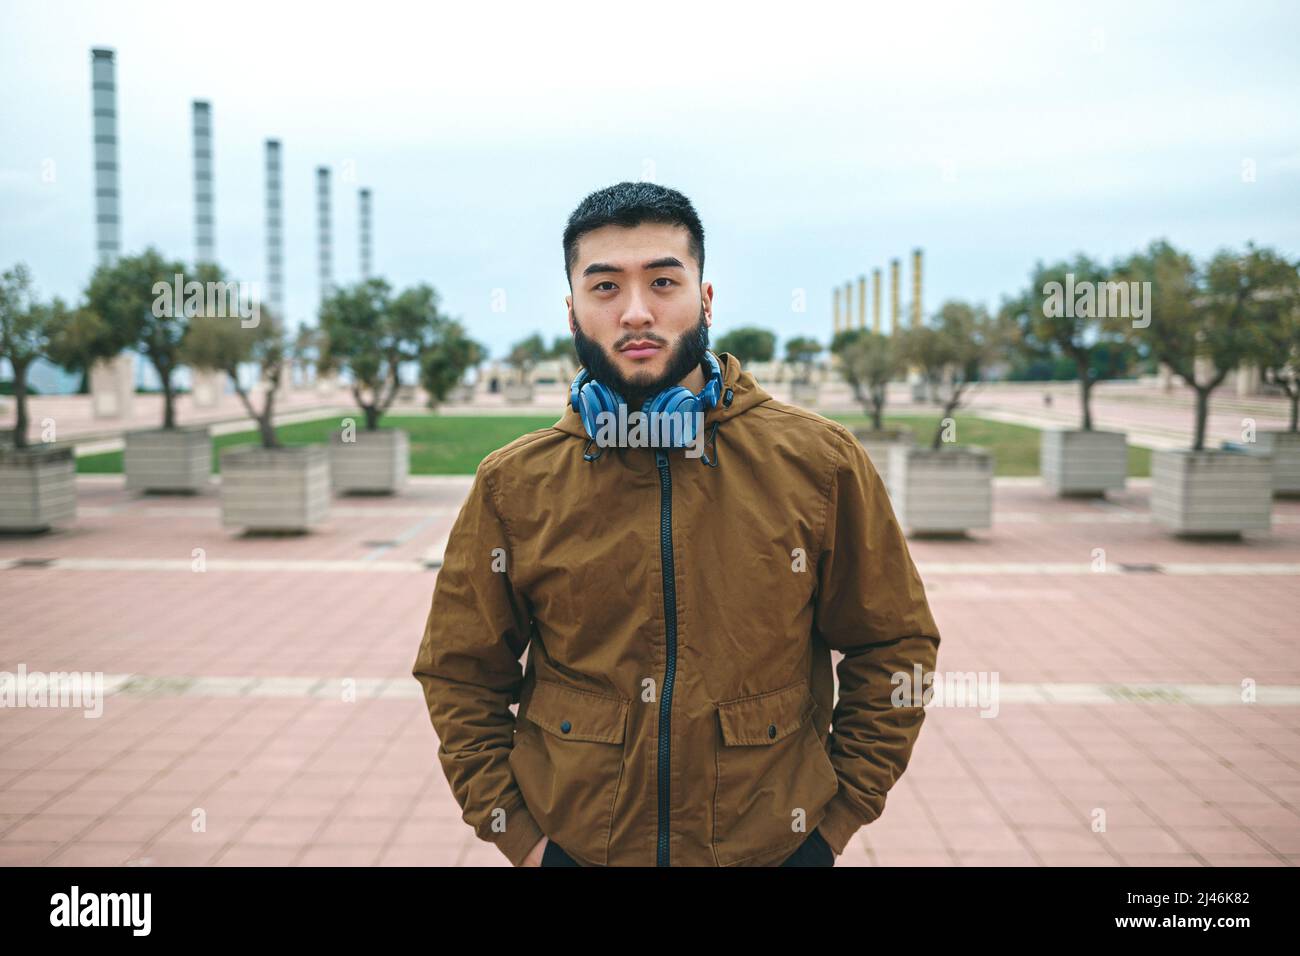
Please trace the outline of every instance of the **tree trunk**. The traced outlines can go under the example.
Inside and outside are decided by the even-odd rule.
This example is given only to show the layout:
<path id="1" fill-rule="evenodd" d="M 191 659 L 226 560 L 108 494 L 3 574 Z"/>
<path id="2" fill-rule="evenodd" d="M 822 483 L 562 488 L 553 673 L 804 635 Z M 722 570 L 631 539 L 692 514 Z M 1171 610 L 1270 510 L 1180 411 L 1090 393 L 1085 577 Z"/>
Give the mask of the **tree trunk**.
<path id="1" fill-rule="evenodd" d="M 1199 451 L 1204 450 L 1204 443 L 1208 417 L 1208 409 L 1209 389 L 1197 385 L 1195 389 L 1196 397 L 1196 424 L 1193 451 Z"/>
<path id="2" fill-rule="evenodd" d="M 374 404 L 362 405 L 366 421 L 366 430 L 371 431 L 377 430 L 381 412 L 377 405 Z"/>
<path id="3" fill-rule="evenodd" d="M 944 426 L 944 421 L 950 417 L 955 409 L 960 405 L 962 391 L 965 387 L 964 383 L 960 385 L 954 383 L 948 400 L 944 406 L 939 423 L 936 429 L 932 443 L 932 449 L 937 450 L 941 449 Z"/>
<path id="4" fill-rule="evenodd" d="M 272 449 L 280 447 L 273 424 L 273 414 L 275 394 L 275 387 L 266 390 L 263 412 L 259 419 L 259 428 L 262 438 L 263 446 L 268 449 Z"/>
<path id="5" fill-rule="evenodd" d="M 872 391 L 873 404 L 872 415 L 873 428 L 877 431 L 883 430 L 883 418 L 882 414 L 884 402 L 883 388 L 878 387 Z"/>
<path id="6" fill-rule="evenodd" d="M 1288 389 L 1287 393 L 1290 400 L 1290 419 L 1289 430 L 1292 432 L 1300 431 L 1300 420 L 1300 383 L 1298 383 L 1294 394 Z"/>
<path id="7" fill-rule="evenodd" d="M 175 429 L 175 410 L 174 391 L 171 381 L 171 367 L 157 367 L 161 381 L 164 399 L 164 412 L 163 429 Z"/>
<path id="8" fill-rule="evenodd" d="M 26 362 L 21 363 L 11 360 L 11 364 L 13 371 L 13 380 L 16 417 L 13 438 L 15 448 L 27 448 L 27 429 L 28 425 L 27 402 L 27 388 L 26 377 L 28 366 Z"/>
<path id="9" fill-rule="evenodd" d="M 273 392 L 268 392 L 263 411 L 260 415 L 253 406 L 248 394 L 243 388 L 239 380 L 236 368 L 227 370 L 236 391 L 248 414 L 257 422 L 263 447 L 268 449 L 278 447 L 274 430 L 271 425 L 272 413 Z"/>
<path id="10" fill-rule="evenodd" d="M 398 363 L 394 361 L 390 363 L 391 372 L 388 382 L 388 387 L 386 395 L 382 395 L 382 400 L 376 402 L 376 412 L 373 424 L 368 425 L 370 430 L 377 430 L 379 418 L 390 409 L 396 399 L 400 386 L 400 381 L 397 370 Z M 380 400 L 381 396 L 377 391 L 376 398 Z"/>
<path id="11" fill-rule="evenodd" d="M 1080 359 L 1077 363 L 1080 380 L 1082 412 L 1082 429 L 1087 432 L 1092 430 L 1092 421 L 1090 405 L 1090 394 L 1093 383 L 1088 373 L 1089 367 L 1086 360 Z"/>

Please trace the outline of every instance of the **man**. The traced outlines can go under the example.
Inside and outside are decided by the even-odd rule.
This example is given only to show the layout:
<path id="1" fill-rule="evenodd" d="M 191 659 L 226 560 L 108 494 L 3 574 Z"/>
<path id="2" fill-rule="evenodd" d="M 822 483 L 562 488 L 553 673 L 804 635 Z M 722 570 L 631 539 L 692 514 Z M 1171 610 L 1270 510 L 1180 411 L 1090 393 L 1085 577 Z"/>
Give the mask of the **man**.
<path id="1" fill-rule="evenodd" d="M 415 667 L 440 744 L 437 754 L 467 823 L 516 865 L 711 866 L 831 865 L 858 829 L 882 814 L 887 793 L 906 767 L 923 721 L 923 687 L 912 686 L 916 670 L 932 675 L 940 637 L 883 484 L 858 442 L 838 423 L 771 398 L 732 355 L 707 352 L 714 288 L 703 280 L 704 228 L 686 196 L 654 184 L 626 182 L 592 193 L 573 211 L 564 234 L 568 320 L 583 371 L 560 421 L 516 440 L 484 458 L 449 537 Z M 704 448 L 597 444 L 593 410 L 621 400 L 632 410 L 661 406 L 667 395 L 673 407 L 703 412 Z M 842 652 L 836 701 L 831 649 Z"/>

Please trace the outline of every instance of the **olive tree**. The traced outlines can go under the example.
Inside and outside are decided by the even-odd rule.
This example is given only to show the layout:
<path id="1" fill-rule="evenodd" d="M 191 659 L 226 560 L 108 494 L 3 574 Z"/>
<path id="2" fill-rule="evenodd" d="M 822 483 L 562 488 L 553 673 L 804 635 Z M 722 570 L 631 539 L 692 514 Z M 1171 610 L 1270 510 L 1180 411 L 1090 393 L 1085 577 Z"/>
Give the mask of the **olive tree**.
<path id="1" fill-rule="evenodd" d="M 423 353 L 420 360 L 421 383 L 428 394 L 430 408 L 444 401 L 452 388 L 459 384 L 467 370 L 480 364 L 486 356 L 486 350 L 481 344 L 467 336 L 462 325 L 454 320 L 449 320 L 439 330 L 432 343 Z"/>
<path id="2" fill-rule="evenodd" d="M 1256 307 L 1258 311 L 1255 327 L 1259 339 L 1258 356 L 1262 380 L 1280 389 L 1288 399 L 1289 409 L 1288 431 L 1300 432 L 1300 261 L 1291 262 L 1267 249 L 1251 249 L 1242 268 L 1255 275 L 1255 283 L 1262 287 Z"/>
<path id="3" fill-rule="evenodd" d="M 1147 249 L 1130 257 L 1121 271 L 1133 281 L 1149 282 L 1153 294 L 1148 324 L 1136 324 L 1128 333 L 1168 366 L 1195 392 L 1194 451 L 1204 450 L 1210 397 L 1232 371 L 1248 361 L 1267 362 L 1267 341 L 1260 333 L 1277 313 L 1294 280 L 1294 268 L 1268 251 L 1249 246 L 1244 254 L 1222 250 L 1201 266 L 1188 254 L 1180 251 L 1164 240 L 1156 240 Z"/>
<path id="4" fill-rule="evenodd" d="M 883 431 L 883 414 L 888 384 L 905 371 L 897 339 L 874 331 L 854 330 L 857 334 L 845 341 L 839 351 L 842 373 L 857 399 L 872 420 L 872 428 L 877 431 Z"/>
<path id="5" fill-rule="evenodd" d="M 817 357 L 823 350 L 821 344 L 815 339 L 809 337 L 797 336 L 787 341 L 785 347 L 785 361 L 796 369 L 795 384 L 806 384 L 811 382 L 813 366 Z"/>
<path id="6" fill-rule="evenodd" d="M 0 275 L 0 357 L 8 360 L 12 368 L 15 417 L 12 439 L 15 448 L 28 448 L 28 395 L 27 376 L 32 364 L 40 358 L 71 369 L 86 357 L 95 357 L 97 348 L 106 348 L 107 336 L 100 320 L 92 314 L 67 306 L 58 296 L 47 302 L 36 296 L 30 271 L 22 262 Z"/>
<path id="7" fill-rule="evenodd" d="M 284 372 L 294 353 L 280 317 L 262 305 L 259 311 L 259 322 L 246 327 L 237 317 L 205 316 L 189 323 L 180 351 L 183 362 L 197 368 L 226 373 L 246 410 L 257 423 L 263 447 L 269 449 L 281 447 L 274 428 L 274 405 Z M 254 363 L 264 386 L 260 408 L 254 406 L 250 393 L 240 381 L 239 368 L 246 363 Z"/>
<path id="8" fill-rule="evenodd" d="M 238 302 L 228 293 L 233 284 L 227 283 L 218 267 L 206 264 L 193 271 L 186 282 L 184 263 L 168 259 L 151 247 L 137 255 L 119 257 L 111 263 L 98 266 L 92 274 L 85 291 L 86 309 L 101 319 L 111 341 L 111 355 L 126 347 L 140 352 L 154 368 L 160 380 L 163 399 L 163 429 L 176 427 L 174 375 L 181 363 L 180 349 L 189 321 L 198 316 L 220 316 L 239 319 Z"/>
<path id="9" fill-rule="evenodd" d="M 1137 303 L 1131 302 L 1129 282 L 1114 281 L 1108 270 L 1087 256 L 1078 255 L 1071 261 L 1063 261 L 1046 266 L 1040 262 L 1032 272 L 1028 288 L 1004 303 L 1002 311 L 1006 321 L 1014 325 L 1017 344 L 1021 351 L 1036 358 L 1063 357 L 1075 365 L 1080 385 L 1081 430 L 1092 431 L 1091 397 L 1093 386 L 1102 378 L 1093 357 L 1124 341 L 1123 323 L 1128 322 Z M 1111 363 L 1099 368 L 1113 370 L 1117 366 Z"/>
<path id="10" fill-rule="evenodd" d="M 386 279 L 371 278 L 337 290 L 321 305 L 320 329 L 324 339 L 322 366 L 334 369 L 346 368 L 352 377 L 352 396 L 365 416 L 366 430 L 373 431 L 396 398 L 400 384 L 400 368 L 407 363 L 418 363 L 446 320 L 439 312 L 437 291 L 424 283 L 395 294 Z"/>
<path id="11" fill-rule="evenodd" d="M 744 365 L 771 361 L 775 353 L 776 345 L 776 335 L 769 330 L 748 326 L 734 329 L 720 336 L 717 340 L 714 351 L 719 354 L 726 352 L 732 354 Z"/>
<path id="12" fill-rule="evenodd" d="M 947 387 L 943 402 L 943 409 L 931 445 L 936 450 L 941 447 L 947 421 L 968 396 L 972 388 L 983 379 L 989 365 L 1005 350 L 1008 341 L 1006 325 L 988 314 L 984 307 L 950 299 L 928 321 L 900 333 L 901 358 L 904 362 L 920 366 L 931 381 L 942 381 Z"/>

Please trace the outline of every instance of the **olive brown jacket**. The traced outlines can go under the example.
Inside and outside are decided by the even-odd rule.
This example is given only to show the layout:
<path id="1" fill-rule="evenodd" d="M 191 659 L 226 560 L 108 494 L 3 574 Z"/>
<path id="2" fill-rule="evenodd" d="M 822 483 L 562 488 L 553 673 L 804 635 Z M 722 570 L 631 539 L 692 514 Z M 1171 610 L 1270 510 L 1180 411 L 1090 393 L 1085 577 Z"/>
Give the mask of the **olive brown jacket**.
<path id="1" fill-rule="evenodd" d="M 772 398 L 732 354 L 722 353 L 723 399 L 705 415 L 706 455 L 693 458 L 680 449 L 594 446 L 571 405 L 554 426 L 527 434 L 485 457 L 450 533 L 414 668 L 439 742 L 438 758 L 466 822 L 517 866 L 545 834 L 584 866 L 779 866 L 817 828 L 836 853 L 883 811 L 887 794 L 908 764 L 924 718 L 920 674 L 933 674 L 940 637 L 922 585 L 881 479 L 859 443 L 841 424 Z"/>

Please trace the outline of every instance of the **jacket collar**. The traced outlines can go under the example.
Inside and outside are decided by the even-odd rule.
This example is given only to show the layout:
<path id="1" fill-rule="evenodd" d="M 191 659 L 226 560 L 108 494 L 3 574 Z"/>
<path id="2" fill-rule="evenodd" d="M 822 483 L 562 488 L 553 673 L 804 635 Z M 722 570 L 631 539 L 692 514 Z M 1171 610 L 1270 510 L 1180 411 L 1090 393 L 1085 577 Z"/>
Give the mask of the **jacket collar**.
<path id="1" fill-rule="evenodd" d="M 704 421 L 706 426 L 711 426 L 715 421 L 722 422 L 738 416 L 753 407 L 771 399 L 771 395 L 760 386 L 751 373 L 742 369 L 740 361 L 730 353 L 714 353 L 722 369 L 722 398 L 717 405 L 706 413 Z M 553 427 L 559 430 L 583 439 L 588 437 L 579 414 L 567 400 L 568 392 L 566 388 L 566 401 L 564 413 Z M 728 390 L 731 394 L 731 402 L 727 404 Z"/>

